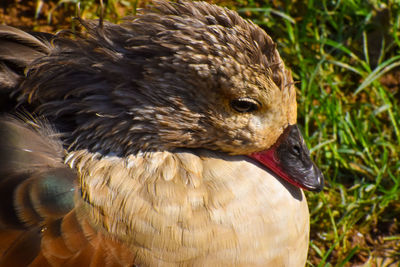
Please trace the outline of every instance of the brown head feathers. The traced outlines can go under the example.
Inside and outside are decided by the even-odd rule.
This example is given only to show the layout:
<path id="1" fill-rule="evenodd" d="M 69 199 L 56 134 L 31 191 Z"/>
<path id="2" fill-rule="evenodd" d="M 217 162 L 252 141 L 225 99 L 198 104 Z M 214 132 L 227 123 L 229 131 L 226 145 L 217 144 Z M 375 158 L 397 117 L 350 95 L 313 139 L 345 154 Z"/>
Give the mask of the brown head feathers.
<path id="1" fill-rule="evenodd" d="M 47 49 L 51 50 L 47 56 L 39 57 L 29 65 L 27 77 L 20 87 L 20 103 L 26 102 L 35 107 L 36 112 L 47 117 L 57 125 L 62 122 L 59 130 L 66 133 L 66 144 L 73 149 L 86 149 L 104 154 L 126 155 L 140 151 L 171 150 L 178 148 L 204 148 L 223 151 L 232 154 L 245 154 L 266 149 L 273 144 L 289 122 L 294 123 L 296 115 L 295 93 L 290 73 L 285 67 L 276 49 L 276 45 L 266 33 L 253 23 L 243 19 L 236 12 L 201 2 L 187 2 L 171 3 L 158 0 L 153 8 L 140 11 L 135 17 L 125 19 L 119 26 L 105 21 L 100 25 L 95 21 L 82 21 L 88 35 L 70 39 L 56 35 Z M 232 104 L 247 106 L 246 98 L 253 101 L 253 110 L 249 112 L 236 111 Z"/>

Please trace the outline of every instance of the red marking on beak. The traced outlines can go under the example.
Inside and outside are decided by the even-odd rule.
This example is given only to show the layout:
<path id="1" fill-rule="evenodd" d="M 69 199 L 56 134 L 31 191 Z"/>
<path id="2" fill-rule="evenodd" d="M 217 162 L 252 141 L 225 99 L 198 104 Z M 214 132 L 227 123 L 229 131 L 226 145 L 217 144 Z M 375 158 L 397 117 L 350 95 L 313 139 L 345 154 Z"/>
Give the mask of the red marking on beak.
<path id="1" fill-rule="evenodd" d="M 312 191 L 321 191 L 323 187 L 324 181 L 323 175 L 316 165 L 312 161 L 308 150 L 297 126 L 295 125 L 289 125 L 273 146 L 267 150 L 250 154 L 249 157 L 253 158 L 265 166 L 279 177 L 298 187 Z"/>

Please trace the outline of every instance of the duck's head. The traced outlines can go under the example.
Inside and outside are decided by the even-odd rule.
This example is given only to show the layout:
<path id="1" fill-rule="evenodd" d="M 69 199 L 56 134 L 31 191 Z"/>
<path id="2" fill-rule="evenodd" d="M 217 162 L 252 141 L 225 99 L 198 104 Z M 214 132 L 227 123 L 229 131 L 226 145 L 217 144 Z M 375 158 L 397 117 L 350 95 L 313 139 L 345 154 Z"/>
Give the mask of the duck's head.
<path id="1" fill-rule="evenodd" d="M 202 2 L 189 2 L 173 3 L 158 2 L 154 8 L 143 12 L 119 25 L 108 23 L 100 26 L 97 22 L 83 21 L 89 35 L 72 41 L 62 38 L 56 38 L 50 56 L 40 59 L 30 68 L 21 99 L 37 105 L 39 112 L 57 123 L 59 128 L 68 134 L 65 140 L 71 149 L 87 149 L 105 154 L 125 155 L 141 151 L 170 150 L 185 148 L 202 148 L 219 151 L 234 155 L 247 155 L 271 169 L 275 174 L 304 189 L 318 191 L 323 187 L 323 176 L 310 158 L 307 148 L 296 124 L 296 102 L 295 89 L 290 72 L 286 69 L 271 38 L 259 27 L 243 19 L 235 12 Z"/>

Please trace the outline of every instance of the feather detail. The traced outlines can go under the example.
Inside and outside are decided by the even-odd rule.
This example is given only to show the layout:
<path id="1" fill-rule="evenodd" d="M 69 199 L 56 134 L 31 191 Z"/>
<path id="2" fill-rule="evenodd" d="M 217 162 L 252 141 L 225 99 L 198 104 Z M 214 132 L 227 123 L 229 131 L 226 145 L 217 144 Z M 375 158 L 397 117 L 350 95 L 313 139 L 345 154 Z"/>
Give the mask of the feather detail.
<path id="1" fill-rule="evenodd" d="M 34 228 L 22 232 L 2 255 L 0 259 L 0 266 L 8 266 L 23 267 L 29 265 L 37 256 L 40 251 L 40 228 Z"/>
<path id="2" fill-rule="evenodd" d="M 50 39 L 52 35 L 39 35 L 36 37 L 33 35 L 12 27 L 4 25 L 0 25 L 0 107 L 0 111 L 6 111 L 14 108 L 16 104 L 15 99 L 10 98 L 10 94 L 14 94 L 13 90 L 19 86 L 19 84 L 24 78 L 26 68 L 36 59 L 48 54 L 50 50 L 50 44 L 46 39 L 46 38 Z"/>

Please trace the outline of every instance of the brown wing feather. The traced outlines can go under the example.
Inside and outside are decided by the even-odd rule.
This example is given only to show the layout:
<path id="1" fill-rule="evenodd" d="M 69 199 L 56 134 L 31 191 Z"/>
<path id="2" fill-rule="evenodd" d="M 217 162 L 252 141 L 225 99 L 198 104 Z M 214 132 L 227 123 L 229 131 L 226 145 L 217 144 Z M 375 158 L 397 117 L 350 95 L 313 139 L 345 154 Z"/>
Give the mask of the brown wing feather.
<path id="1" fill-rule="evenodd" d="M 43 255 L 41 251 L 34 260 L 35 261 L 31 262 L 29 266 L 32 267 L 50 267 L 51 265 L 47 259 L 43 256 Z"/>
<path id="2" fill-rule="evenodd" d="M 24 69 L 34 60 L 49 53 L 50 49 L 50 44 L 48 40 L 52 38 L 52 35 L 47 34 L 47 35 L 39 33 L 35 34 L 30 34 L 16 28 L 4 25 L 0 25 L 0 62 L 4 68 L 6 66 L 8 70 L 13 71 L 17 74 L 22 75 L 24 74 Z M 1 87 L 1 83 L 2 79 L 0 79 L 0 89 Z M 5 79 L 6 77 L 0 76 Z"/>
<path id="3" fill-rule="evenodd" d="M 16 101 L 10 97 L 10 94 L 18 87 L 24 76 L 24 73 L 27 67 L 32 61 L 49 53 L 51 45 L 49 41 L 54 36 L 50 34 L 36 33 L 30 34 L 18 29 L 4 25 L 0 25 L 0 111 L 7 111 L 11 110 L 15 107 Z"/>
<path id="4" fill-rule="evenodd" d="M 3 254 L 0 260 L 0 266 L 14 266 L 12 267 L 26 266 L 34 260 L 37 256 L 40 250 L 40 228 L 33 228 L 25 231 L 21 231 L 21 234 L 18 235 L 7 249 Z"/>

